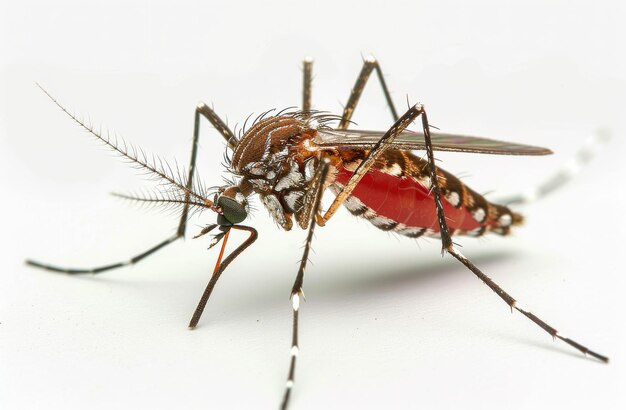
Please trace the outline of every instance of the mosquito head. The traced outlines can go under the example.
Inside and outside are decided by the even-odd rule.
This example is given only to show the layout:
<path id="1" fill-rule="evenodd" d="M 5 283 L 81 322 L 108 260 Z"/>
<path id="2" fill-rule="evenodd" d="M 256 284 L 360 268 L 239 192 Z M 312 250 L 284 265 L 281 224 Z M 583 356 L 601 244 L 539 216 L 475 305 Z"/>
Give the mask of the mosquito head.
<path id="1" fill-rule="evenodd" d="M 219 192 L 215 194 L 214 201 L 214 209 L 218 214 L 218 224 L 224 226 L 235 225 L 245 220 L 248 215 L 248 203 L 245 196 L 242 192 L 239 186 L 222 187 Z"/>

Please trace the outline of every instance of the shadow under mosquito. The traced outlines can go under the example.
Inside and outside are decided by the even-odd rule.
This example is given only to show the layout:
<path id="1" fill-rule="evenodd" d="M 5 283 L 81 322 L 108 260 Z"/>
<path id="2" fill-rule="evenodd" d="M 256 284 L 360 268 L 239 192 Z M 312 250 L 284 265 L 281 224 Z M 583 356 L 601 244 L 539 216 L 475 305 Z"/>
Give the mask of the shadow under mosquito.
<path id="1" fill-rule="evenodd" d="M 369 264 L 358 272 L 358 277 L 354 274 L 342 276 L 340 271 L 335 275 L 326 275 L 316 288 L 317 292 L 329 296 L 343 297 L 350 294 L 372 293 L 396 289 L 401 289 L 409 286 L 420 285 L 433 279 L 444 275 L 457 274 L 462 271 L 472 274 L 450 257 L 445 256 L 437 261 L 430 260 L 426 262 L 417 260 L 413 263 L 393 266 L 387 263 Z M 477 264 L 487 266 L 496 262 L 514 259 L 520 255 L 501 252 L 499 253 L 483 254 L 474 258 Z M 351 269 L 344 265 L 343 271 Z"/>
<path id="2" fill-rule="evenodd" d="M 419 261 L 408 264 L 394 265 L 384 262 L 368 264 L 364 267 L 357 266 L 359 273 L 342 274 L 351 269 L 347 264 L 340 264 L 333 272 L 318 276 L 309 287 L 311 296 L 317 298 L 321 303 L 330 305 L 351 297 L 365 299 L 373 295 L 383 293 L 391 293 L 409 288 L 422 288 L 443 275 L 457 274 L 466 270 L 449 258 L 445 257 L 439 260 Z M 279 311 L 290 312 L 288 297 L 291 283 L 283 283 L 285 279 L 277 275 L 269 276 L 265 287 L 240 285 L 237 298 L 227 297 L 217 297 L 209 303 L 199 326 L 200 329 L 211 330 L 231 321 L 242 320 L 255 320 L 260 312 Z M 205 285 L 204 281 L 169 279 L 146 280 L 144 275 L 140 278 L 132 278 L 132 269 L 124 269 L 124 275 L 74 275 L 58 274 L 68 279 L 98 282 L 106 286 L 138 288 L 146 299 L 153 299 L 158 306 L 162 305 L 161 301 L 164 293 L 174 293 L 185 299 L 180 308 L 181 313 L 192 313 L 184 310 L 184 306 L 191 307 L 195 302 Z M 491 329 L 489 333 L 502 339 L 508 339 L 514 342 L 548 350 L 585 360 L 594 360 L 574 352 L 549 340 L 542 341 L 530 336 L 520 336 Z M 508 252 L 482 253 L 473 258 L 477 265 L 489 270 L 489 265 L 497 264 L 502 268 L 502 261 L 512 262 L 522 257 L 518 253 Z M 494 308 L 506 308 L 494 295 Z M 208 279 L 208 275 L 203 270 L 197 277 Z M 188 318 L 184 314 L 181 318 L 181 326 L 185 324 Z M 239 276 L 249 272 L 231 272 Z M 219 284 L 215 291 L 218 295 L 221 290 Z M 168 303 L 175 304 L 179 302 L 176 298 Z M 518 315 L 513 314 L 510 320 L 516 320 Z M 242 278 L 231 278 L 234 282 Z"/>
<path id="3" fill-rule="evenodd" d="M 364 298 L 383 292 L 387 293 L 402 289 L 425 286 L 436 278 L 465 271 L 472 274 L 448 256 L 434 260 L 416 260 L 410 263 L 395 264 L 385 260 L 365 265 L 341 263 L 334 266 L 332 272 L 320 272 L 320 268 L 313 265 L 307 269 L 308 284 L 305 284 L 305 296 L 320 299 L 329 304 L 352 297 Z M 240 318 L 249 318 L 257 312 L 267 310 L 281 310 L 290 311 L 289 294 L 295 272 L 281 273 L 260 271 L 252 272 L 241 269 L 235 269 L 224 273 L 215 289 L 201 322 L 209 325 L 217 320 L 221 322 L 222 318 L 217 318 L 214 312 L 223 312 L 223 320 L 236 320 Z M 44 273 L 56 275 L 68 280 L 80 280 L 114 287 L 137 288 L 144 298 L 162 298 L 164 293 L 175 294 L 174 298 L 168 297 L 170 304 L 178 303 L 177 297 L 185 298 L 179 302 L 184 306 L 196 303 L 210 276 L 209 271 L 195 267 L 188 267 L 191 271 L 182 278 L 174 274 L 164 277 L 164 272 L 159 272 L 153 280 L 142 271 L 140 278 L 132 273 L 140 266 L 130 266 L 113 273 L 69 275 L 62 273 Z M 513 261 L 521 256 L 513 252 L 481 253 L 473 258 L 478 265 L 489 269 L 489 265 L 506 260 Z M 258 281 L 249 281 L 248 274 L 264 278 L 260 287 Z M 233 294 L 233 282 L 237 282 L 237 297 L 228 297 L 223 294 Z"/>
<path id="4" fill-rule="evenodd" d="M 315 298 L 320 304 L 331 305 L 349 298 L 355 298 L 366 300 L 372 296 L 383 293 L 392 293 L 409 288 L 422 288 L 440 277 L 465 271 L 463 267 L 450 258 L 445 257 L 439 260 L 419 261 L 393 265 L 384 262 L 372 263 L 355 267 L 344 263 L 334 267 L 332 272 L 320 273 L 319 267 L 310 267 L 305 282 L 305 298 Z M 250 318 L 257 312 L 265 310 L 283 311 L 290 315 L 291 305 L 288 300 L 293 278 L 286 282 L 278 275 L 274 275 L 265 286 L 246 289 L 239 288 L 239 297 L 220 301 L 219 312 L 225 312 L 218 318 L 211 313 L 211 301 L 207 309 L 208 317 L 201 320 L 208 324 L 225 321 Z M 487 267 L 492 264 L 506 260 L 514 260 L 519 254 L 501 252 L 482 254 L 474 258 L 477 264 Z"/>
<path id="5" fill-rule="evenodd" d="M 310 297 L 315 297 L 322 304 L 333 305 L 347 298 L 359 298 L 366 301 L 373 295 L 383 293 L 392 294 L 397 291 L 422 288 L 443 275 L 473 274 L 450 258 L 445 257 L 439 260 L 419 261 L 409 264 L 391 266 L 386 263 L 369 264 L 356 274 L 341 275 L 342 269 L 350 269 L 346 266 L 340 267 L 332 273 L 317 278 L 308 288 Z M 209 328 L 213 326 L 219 327 L 231 320 L 251 320 L 255 318 L 255 313 L 263 310 L 284 311 L 286 315 L 290 315 L 290 306 L 287 293 L 281 288 L 290 289 L 291 283 L 286 286 L 273 286 L 262 289 L 256 288 L 249 292 L 243 292 L 241 298 L 229 299 L 212 313 L 209 307 L 207 316 L 200 325 Z M 592 357 L 583 355 L 552 339 L 538 328 L 529 330 L 538 334 L 518 335 L 495 329 L 483 329 L 492 336 L 512 341 L 514 345 L 519 344 L 544 349 L 580 359 L 595 362 Z M 491 266 L 496 265 L 500 268 L 499 276 L 506 275 L 501 268 L 523 257 L 520 253 L 508 252 L 484 253 L 473 257 L 476 264 L 489 272 Z M 509 309 L 494 293 L 493 298 L 494 309 Z M 516 311 L 512 313 L 510 320 L 519 321 L 521 326 L 526 319 Z M 478 286 L 484 286 L 480 281 L 476 280 Z"/>

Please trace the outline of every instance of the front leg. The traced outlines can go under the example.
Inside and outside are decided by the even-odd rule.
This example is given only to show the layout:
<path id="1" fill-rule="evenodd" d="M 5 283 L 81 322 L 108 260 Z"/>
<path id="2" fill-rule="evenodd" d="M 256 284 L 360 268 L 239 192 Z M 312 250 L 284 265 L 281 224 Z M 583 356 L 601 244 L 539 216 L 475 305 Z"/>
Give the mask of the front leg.
<path id="1" fill-rule="evenodd" d="M 195 173 L 195 169 L 199 137 L 200 121 L 201 116 L 205 117 L 215 128 L 222 136 L 226 141 L 229 149 L 234 150 L 238 141 L 234 134 L 212 109 L 202 102 L 196 108 L 194 118 L 194 126 L 192 148 L 190 163 L 186 187 L 188 191 L 185 195 L 185 202 L 189 202 L 190 196 L 189 192 L 193 187 L 193 180 Z M 190 204 L 186 203 L 182 212 L 177 231 L 177 235 L 182 238 L 185 234 L 187 221 Z"/>
<path id="2" fill-rule="evenodd" d="M 281 406 L 282 410 L 287 410 L 291 392 L 295 378 L 295 371 L 296 359 L 299 352 L 298 335 L 298 324 L 300 300 L 303 296 L 303 281 L 306 265 L 308 260 L 315 227 L 317 223 L 316 218 L 319 211 L 329 167 L 329 162 L 326 158 L 322 158 L 314 177 L 315 182 L 311 189 L 316 192 L 312 199 L 314 205 L 311 213 L 308 231 L 303 254 L 297 275 L 292 288 L 291 295 L 293 315 L 292 338 L 290 353 L 290 363 L 283 400 Z"/>

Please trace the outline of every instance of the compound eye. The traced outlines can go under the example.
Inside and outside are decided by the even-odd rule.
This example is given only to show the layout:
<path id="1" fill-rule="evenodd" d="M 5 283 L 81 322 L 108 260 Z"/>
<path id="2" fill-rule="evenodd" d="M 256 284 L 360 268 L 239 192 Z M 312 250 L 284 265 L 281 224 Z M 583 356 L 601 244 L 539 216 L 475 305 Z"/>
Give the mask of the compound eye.
<path id="1" fill-rule="evenodd" d="M 235 224 L 239 223 L 243 221 L 247 218 L 247 212 L 244 206 L 231 197 L 225 196 L 220 196 L 217 201 L 217 205 L 222 209 L 222 213 L 228 222 Z"/>

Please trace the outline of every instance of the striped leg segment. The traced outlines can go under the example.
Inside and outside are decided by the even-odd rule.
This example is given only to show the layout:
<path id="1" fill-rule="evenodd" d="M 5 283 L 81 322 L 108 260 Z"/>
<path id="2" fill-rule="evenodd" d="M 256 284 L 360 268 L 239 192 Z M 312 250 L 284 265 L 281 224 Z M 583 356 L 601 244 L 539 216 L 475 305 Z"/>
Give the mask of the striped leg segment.
<path id="1" fill-rule="evenodd" d="M 452 256 L 458 260 L 469 269 L 513 309 L 517 310 L 547 332 L 554 338 L 558 338 L 586 355 L 591 356 L 603 362 L 608 362 L 609 358 L 593 351 L 575 341 L 560 334 L 556 329 L 549 325 L 529 311 L 521 308 L 516 300 L 501 288 L 490 278 L 479 269 L 469 260 L 453 247 L 447 250 Z"/>
<path id="2" fill-rule="evenodd" d="M 126 261 L 88 269 L 64 268 L 46 264 L 31 260 L 24 261 L 27 265 L 55 272 L 74 274 L 98 273 L 134 264 L 178 239 L 180 236 L 176 234 L 142 253 Z"/>
<path id="3" fill-rule="evenodd" d="M 490 278 L 486 275 L 456 249 L 450 237 L 440 197 L 440 191 L 437 176 L 430 135 L 428 120 L 425 111 L 422 116 L 422 122 L 430 171 L 431 185 L 433 188 L 433 194 L 437 211 L 442 243 L 442 252 L 446 251 L 471 271 L 488 286 L 513 309 L 515 309 L 521 313 L 552 336 L 561 340 L 583 353 L 604 362 L 608 362 L 608 357 L 592 351 L 575 341 L 559 334 L 557 330 L 529 311 L 520 308 L 516 300 L 500 287 Z"/>
<path id="4" fill-rule="evenodd" d="M 190 201 L 190 192 L 193 186 L 193 178 L 195 174 L 195 170 L 197 155 L 200 124 L 200 120 L 201 116 L 207 119 L 226 141 L 229 148 L 233 151 L 238 141 L 234 134 L 212 109 L 202 102 L 196 108 L 194 118 L 194 126 L 192 148 L 189 170 L 187 181 L 187 191 L 185 195 L 185 202 Z M 177 232 L 181 237 L 185 235 L 189 209 L 189 204 L 185 203 L 181 216 Z"/>
<path id="5" fill-rule="evenodd" d="M 452 247 L 452 242 L 447 225 L 444 214 L 437 174 L 430 132 L 430 129 L 426 112 L 422 111 L 422 125 L 426 147 L 429 169 L 434 200 L 436 206 L 438 221 L 440 228 L 440 234 L 442 242 L 442 255 L 446 249 Z"/>
<path id="6" fill-rule="evenodd" d="M 394 105 L 379 64 L 375 59 L 371 57 L 365 60 L 361 71 L 352 89 L 347 103 L 344 109 L 341 120 L 338 126 L 338 129 L 347 129 L 355 109 L 361 96 L 365 86 L 373 70 L 377 71 L 376 72 L 387 103 L 391 111 L 394 121 L 398 121 L 399 117 Z"/>
<path id="7" fill-rule="evenodd" d="M 186 226 L 195 170 L 199 134 L 200 116 L 204 116 L 220 133 L 226 140 L 231 150 L 236 145 L 237 140 L 233 133 L 217 115 L 213 110 L 203 103 L 196 108 L 192 149 L 189 172 L 186 186 L 178 186 L 182 189 L 186 188 L 184 206 L 179 223 L 176 234 L 144 252 L 125 261 L 93 268 L 84 269 L 80 268 L 63 268 L 31 260 L 24 261 L 27 265 L 51 271 L 72 274 L 99 273 L 133 264 L 152 254 L 185 235 Z M 159 171 L 137 156 L 136 150 L 129 153 L 126 144 L 119 145 L 117 141 L 113 141 L 97 132 L 70 112 L 44 89 L 40 86 L 42 90 L 60 109 L 85 130 L 130 161 L 136 163 L 151 172 L 159 174 Z M 167 179 L 167 175 L 159 175 Z"/>
<path id="8" fill-rule="evenodd" d="M 323 159 L 316 171 L 315 180 L 316 182 L 313 188 L 317 192 L 313 200 L 314 204 L 303 254 L 297 275 L 292 288 L 291 297 L 293 314 L 292 331 L 292 339 L 290 353 L 290 363 L 281 409 L 287 410 L 291 393 L 295 379 L 295 372 L 296 360 L 299 352 L 298 335 L 299 311 L 300 301 L 303 296 L 303 291 L 302 287 L 306 265 L 308 260 L 315 227 L 317 223 L 317 216 L 319 212 L 322 197 L 327 174 L 328 174 L 329 164 L 328 160 Z"/>

